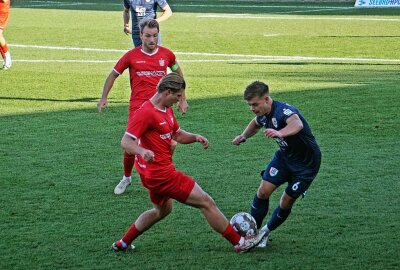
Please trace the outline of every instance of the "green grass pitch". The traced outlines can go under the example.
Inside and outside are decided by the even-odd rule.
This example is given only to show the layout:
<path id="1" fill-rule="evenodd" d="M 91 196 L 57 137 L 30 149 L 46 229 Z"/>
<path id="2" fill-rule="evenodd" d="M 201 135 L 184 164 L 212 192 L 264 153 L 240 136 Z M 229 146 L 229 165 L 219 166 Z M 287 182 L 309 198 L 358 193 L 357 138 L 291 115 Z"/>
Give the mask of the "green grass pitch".
<path id="1" fill-rule="evenodd" d="M 110 106 L 99 115 L 96 107 L 106 77 L 120 56 L 133 45 L 131 39 L 122 33 L 122 1 L 60 1 L 14 1 L 5 34 L 14 61 L 11 69 L 0 73 L 0 269 L 399 269 L 400 211 L 398 200 L 400 173 L 399 114 L 400 88 L 400 9 L 354 9 L 352 2 L 222 1 L 169 1 L 175 14 L 160 26 L 164 45 L 176 52 L 188 84 L 187 95 L 190 107 L 187 115 L 176 114 L 184 129 L 205 135 L 211 141 L 208 151 L 195 144 L 178 146 L 174 159 L 177 168 L 193 176 L 214 199 L 228 218 L 240 211 L 247 211 L 260 181 L 259 173 L 277 149 L 277 144 L 258 135 L 239 147 L 230 144 L 253 116 L 242 98 L 243 87 L 256 79 L 269 83 L 273 99 L 289 102 L 299 108 L 310 124 L 322 150 L 323 160 L 320 172 L 305 198 L 297 202 L 289 219 L 271 235 L 269 248 L 240 255 L 235 253 L 229 243 L 210 228 L 198 210 L 175 202 L 172 214 L 135 241 L 136 251 L 129 253 L 112 253 L 110 245 L 120 237 L 141 212 L 151 207 L 146 190 L 140 184 L 135 173 L 133 184 L 123 196 L 115 196 L 112 191 L 122 175 L 122 150 L 119 145 L 126 123 L 129 86 L 127 73 L 117 80 L 110 95 Z M 271 211 L 278 203 L 283 187 L 271 197 Z"/>

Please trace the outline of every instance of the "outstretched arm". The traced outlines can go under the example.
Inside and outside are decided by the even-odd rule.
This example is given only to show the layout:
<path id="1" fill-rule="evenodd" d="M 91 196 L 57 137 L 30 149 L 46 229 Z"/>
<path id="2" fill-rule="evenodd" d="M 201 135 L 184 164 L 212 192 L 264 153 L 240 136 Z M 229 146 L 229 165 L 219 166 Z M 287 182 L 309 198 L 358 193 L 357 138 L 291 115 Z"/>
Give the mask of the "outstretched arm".
<path id="1" fill-rule="evenodd" d="M 192 143 L 197 142 L 201 143 L 203 145 L 204 149 L 207 149 L 209 145 L 209 143 L 207 139 L 203 136 L 201 135 L 188 132 L 185 131 L 181 129 L 179 129 L 179 130 L 175 132 L 173 136 L 173 140 L 177 141 L 179 143 L 184 144 L 188 144 Z"/>
<path id="2" fill-rule="evenodd" d="M 232 144 L 237 145 L 239 145 L 244 142 L 249 138 L 256 134 L 259 130 L 262 127 L 260 126 L 259 126 L 255 120 L 256 119 L 252 119 L 246 128 L 241 134 L 237 136 L 233 139 Z"/>
<path id="3" fill-rule="evenodd" d="M 303 129 L 303 124 L 301 120 L 297 114 L 292 114 L 286 121 L 286 126 L 278 131 L 273 129 L 266 129 L 264 132 L 265 136 L 269 138 L 282 138 L 297 134 L 299 131 Z"/>
<path id="4" fill-rule="evenodd" d="M 102 108 L 106 107 L 108 106 L 108 102 L 107 97 L 109 93 L 110 92 L 115 80 L 115 79 L 120 75 L 113 70 L 112 70 L 110 74 L 108 76 L 103 87 L 102 97 L 101 98 L 97 105 L 98 111 L 99 112 L 101 112 Z"/>
<path id="5" fill-rule="evenodd" d="M 144 148 L 138 145 L 137 140 L 133 139 L 133 138 L 126 134 L 125 133 L 121 141 L 121 146 L 128 154 L 133 155 L 138 155 L 142 156 L 143 159 L 148 162 L 152 162 L 154 159 L 155 155 L 153 151 Z"/>

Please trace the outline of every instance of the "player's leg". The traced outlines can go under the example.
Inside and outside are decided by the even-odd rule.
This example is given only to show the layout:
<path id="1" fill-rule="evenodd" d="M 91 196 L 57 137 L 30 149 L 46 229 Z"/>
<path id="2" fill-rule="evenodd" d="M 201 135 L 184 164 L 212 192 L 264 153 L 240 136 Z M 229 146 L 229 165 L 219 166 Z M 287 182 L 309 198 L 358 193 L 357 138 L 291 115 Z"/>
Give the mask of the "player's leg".
<path id="1" fill-rule="evenodd" d="M 184 203 L 200 209 L 202 213 L 206 219 L 208 223 L 215 231 L 219 233 L 232 244 L 237 252 L 247 252 L 259 243 L 264 236 L 264 232 L 244 238 L 240 236 L 217 206 L 215 202 L 210 195 L 203 191 L 200 186 L 196 183 L 187 199 Z"/>
<path id="2" fill-rule="evenodd" d="M 153 203 L 153 208 L 143 212 L 129 228 L 121 239 L 112 244 L 112 250 L 117 251 L 129 250 L 135 248 L 131 244 L 134 240 L 147 230 L 151 228 L 154 224 L 161 220 L 171 213 L 172 209 L 173 201 L 172 199 L 167 199 L 160 205 Z"/>
<path id="3" fill-rule="evenodd" d="M 135 156 L 136 155 L 131 155 L 124 151 L 123 162 L 123 169 L 124 173 L 122 178 L 117 185 L 114 190 L 114 193 L 117 195 L 123 194 L 128 186 L 131 185 L 132 181 L 132 171 L 134 166 Z M 127 122 L 129 122 L 129 117 L 133 117 L 134 113 L 138 108 L 131 105 L 129 105 L 128 114 L 128 118 Z"/>
<path id="4" fill-rule="evenodd" d="M 251 207 L 251 214 L 255 219 L 257 223 L 257 227 L 260 228 L 264 219 L 268 213 L 269 209 L 269 199 L 272 193 L 282 184 L 286 182 L 289 177 L 286 167 L 277 154 L 269 163 L 264 171 L 261 172 L 262 181 L 254 197 Z"/>
<path id="5" fill-rule="evenodd" d="M 4 61 L 4 63 L 2 67 L 3 69 L 7 69 L 11 67 L 12 63 L 11 59 L 11 55 L 8 49 L 8 47 L 5 39 L 3 33 L 6 25 L 8 21 L 8 13 L 4 14 L 1 14 L 0 19 L 0 52 Z"/>
<path id="6" fill-rule="evenodd" d="M 257 228 L 260 228 L 264 219 L 268 212 L 269 208 L 269 200 L 270 196 L 277 187 L 277 186 L 265 180 L 262 180 L 258 189 L 253 199 L 253 201 L 251 205 L 251 209 L 250 213 L 254 218 L 255 219 L 257 224 Z"/>
<path id="7" fill-rule="evenodd" d="M 306 171 L 305 173 L 301 173 L 294 176 L 292 180 L 289 182 L 287 187 L 281 197 L 279 205 L 274 211 L 270 218 L 269 222 L 264 228 L 268 234 L 270 231 L 274 230 L 280 226 L 287 219 L 291 212 L 291 210 L 297 199 L 305 193 L 311 184 L 317 173 L 312 172 L 310 173 Z"/>

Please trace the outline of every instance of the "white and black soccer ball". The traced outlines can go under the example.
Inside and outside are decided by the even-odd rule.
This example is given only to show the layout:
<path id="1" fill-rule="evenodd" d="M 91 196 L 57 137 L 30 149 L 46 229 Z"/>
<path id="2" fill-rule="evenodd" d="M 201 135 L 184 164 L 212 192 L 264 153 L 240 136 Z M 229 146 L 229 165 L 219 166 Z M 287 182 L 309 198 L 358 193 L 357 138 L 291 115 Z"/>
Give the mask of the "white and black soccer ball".
<path id="1" fill-rule="evenodd" d="M 254 218 L 248 213 L 244 212 L 241 212 L 236 214 L 231 218 L 230 223 L 233 227 L 240 235 L 244 237 L 244 236 L 255 235 L 258 231 L 256 222 Z"/>

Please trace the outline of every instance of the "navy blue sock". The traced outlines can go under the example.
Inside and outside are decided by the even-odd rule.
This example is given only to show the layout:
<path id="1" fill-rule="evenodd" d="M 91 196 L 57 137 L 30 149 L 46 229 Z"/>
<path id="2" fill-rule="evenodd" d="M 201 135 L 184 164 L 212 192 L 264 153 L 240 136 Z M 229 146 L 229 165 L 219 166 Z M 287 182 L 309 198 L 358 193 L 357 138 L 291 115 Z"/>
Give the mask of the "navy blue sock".
<path id="1" fill-rule="evenodd" d="M 269 198 L 265 200 L 257 197 L 257 194 L 255 194 L 251 207 L 251 214 L 254 218 L 255 219 L 257 224 L 257 228 L 260 228 L 262 224 L 263 219 L 264 219 L 268 212 L 269 206 Z"/>
<path id="2" fill-rule="evenodd" d="M 271 231 L 274 230 L 284 222 L 287 218 L 291 212 L 291 209 L 283 209 L 278 206 L 274 211 L 268 223 L 268 227 Z"/>

